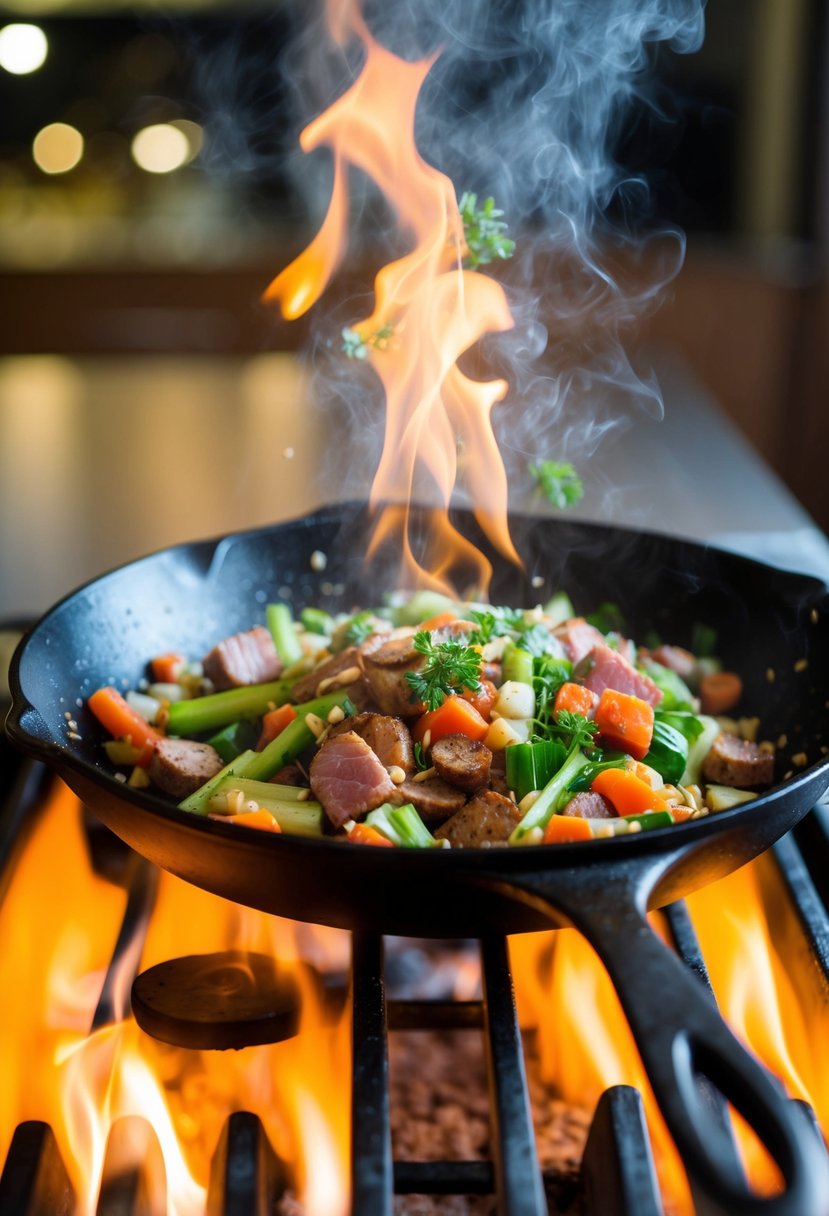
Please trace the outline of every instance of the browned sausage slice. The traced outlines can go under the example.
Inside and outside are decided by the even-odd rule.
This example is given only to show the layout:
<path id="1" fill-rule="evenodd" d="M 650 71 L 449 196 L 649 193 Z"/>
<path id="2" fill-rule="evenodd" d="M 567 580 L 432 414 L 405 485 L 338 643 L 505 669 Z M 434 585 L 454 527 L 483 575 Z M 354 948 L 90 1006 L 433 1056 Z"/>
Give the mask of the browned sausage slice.
<path id="1" fill-rule="evenodd" d="M 485 844 L 505 843 L 522 816 L 518 807 L 509 799 L 491 790 L 485 790 L 478 794 L 434 833 L 436 838 L 449 840 L 453 847 L 479 847 Z"/>
<path id="2" fill-rule="evenodd" d="M 398 796 L 405 801 L 413 803 L 426 824 L 442 823 L 464 805 L 465 793 L 450 785 L 439 777 L 435 776 L 419 782 L 408 780 L 397 787 Z"/>
<path id="3" fill-rule="evenodd" d="M 222 769 L 223 761 L 211 745 L 203 742 L 174 738 L 160 738 L 157 743 L 148 768 L 148 775 L 156 786 L 174 798 L 181 799 L 194 792 Z"/>
<path id="4" fill-rule="evenodd" d="M 704 761 L 702 775 L 706 781 L 742 789 L 750 789 L 770 785 L 774 778 L 774 755 L 762 751 L 758 745 L 730 734 L 723 733 L 718 736 Z"/>
<path id="5" fill-rule="evenodd" d="M 492 760 L 492 751 L 481 742 L 473 740 L 461 734 L 443 736 L 431 748 L 430 757 L 438 775 L 450 784 L 468 792 L 473 792 L 488 784 Z"/>
<path id="6" fill-rule="evenodd" d="M 399 767 L 408 775 L 415 769 L 412 739 L 408 727 L 400 718 L 369 712 L 365 712 L 349 718 L 331 728 L 329 738 L 350 730 L 357 734 L 367 742 L 386 768 Z"/>
<path id="7" fill-rule="evenodd" d="M 618 818 L 617 812 L 610 801 L 601 794 L 590 791 L 583 791 L 576 794 L 559 813 L 566 816 L 574 816 L 597 819 L 602 818 Z"/>

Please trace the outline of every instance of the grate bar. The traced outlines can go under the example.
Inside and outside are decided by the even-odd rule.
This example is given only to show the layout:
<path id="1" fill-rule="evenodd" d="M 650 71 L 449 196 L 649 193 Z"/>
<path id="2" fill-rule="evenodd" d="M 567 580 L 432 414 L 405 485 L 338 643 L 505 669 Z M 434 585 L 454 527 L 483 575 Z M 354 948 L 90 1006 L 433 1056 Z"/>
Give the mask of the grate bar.
<path id="1" fill-rule="evenodd" d="M 463 1001 L 445 1000 L 389 1000 L 388 1005 L 388 1028 L 395 1031 L 483 1029 L 484 1023 L 483 1003 L 478 1000 Z"/>
<path id="2" fill-rule="evenodd" d="M 285 1192 L 287 1181 L 284 1166 L 274 1152 L 259 1118 L 250 1112 L 242 1111 L 232 1113 L 225 1124 L 211 1166 L 205 1216 L 272 1216 L 277 1201 Z"/>
<path id="3" fill-rule="evenodd" d="M 791 835 L 787 835 L 771 847 L 782 880 L 798 918 L 804 936 L 814 959 L 822 973 L 825 985 L 829 985 L 829 914 L 805 860 L 809 853 L 802 851 Z M 824 868 L 829 857 L 829 835 L 818 852 Z M 809 816 L 817 815 L 818 807 Z"/>
<path id="4" fill-rule="evenodd" d="M 537 1157 L 520 1032 L 517 1019 L 506 939 L 502 937 L 488 937 L 481 940 L 481 949 L 485 1018 L 485 1047 L 487 1059 L 498 1209 L 501 1216 L 546 1216 L 547 1206 Z"/>
<path id="5" fill-rule="evenodd" d="M 13 1135 L 0 1181 L 0 1212 L 14 1216 L 73 1216 L 76 1209 L 76 1198 L 53 1133 L 48 1124 L 37 1121 L 28 1121 L 18 1125 Z"/>
<path id="6" fill-rule="evenodd" d="M 352 1169 L 352 1211 L 355 1216 L 392 1216 L 393 1196 L 393 1171 L 390 1122 L 388 1045 L 387 1041 L 382 937 L 356 932 L 352 934 L 353 1044 L 352 1129 L 351 1165 Z"/>
<path id="7" fill-rule="evenodd" d="M 132 982 L 136 978 L 147 932 L 157 896 L 159 873 L 155 865 L 134 853 L 128 860 L 125 875 L 127 890 L 127 902 L 118 935 L 90 1027 L 94 1031 L 128 1017 L 130 1005 L 129 998 Z"/>
<path id="8" fill-rule="evenodd" d="M 461 1194 L 492 1194 L 495 1189 L 495 1171 L 490 1161 L 457 1161 L 400 1161 L 394 1163 L 394 1186 L 396 1194 L 427 1194 L 438 1195 Z"/>
<path id="9" fill-rule="evenodd" d="M 582 1169 L 586 1216 L 664 1216 L 645 1119 L 641 1096 L 635 1088 L 619 1084 L 605 1091 L 598 1102 L 583 1154 Z"/>

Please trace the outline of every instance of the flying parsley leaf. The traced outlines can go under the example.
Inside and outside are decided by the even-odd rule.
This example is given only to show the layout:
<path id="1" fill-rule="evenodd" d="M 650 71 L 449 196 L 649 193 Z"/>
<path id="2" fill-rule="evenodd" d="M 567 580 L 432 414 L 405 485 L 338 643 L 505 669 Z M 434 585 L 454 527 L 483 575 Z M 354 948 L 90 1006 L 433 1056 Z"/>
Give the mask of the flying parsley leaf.
<path id="1" fill-rule="evenodd" d="M 420 630 L 413 638 L 413 647 L 428 660 L 419 670 L 406 672 L 405 677 L 412 690 L 412 701 L 424 701 L 430 711 L 437 709 L 448 695 L 462 692 L 464 688 L 476 691 L 480 689 L 481 654 L 468 645 L 452 640 L 434 643 L 431 634 L 425 630 Z"/>
<path id="2" fill-rule="evenodd" d="M 504 212 L 496 208 L 493 197 L 488 197 L 479 207 L 477 194 L 468 191 L 463 193 L 458 204 L 463 226 L 467 252 L 463 263 L 466 268 L 473 270 L 496 259 L 505 260 L 511 257 L 515 248 L 515 242 L 506 235 L 507 224 L 503 219 Z"/>
<path id="3" fill-rule="evenodd" d="M 565 509 L 578 503 L 583 496 L 584 488 L 582 480 L 571 463 L 547 460 L 536 464 L 529 464 L 529 470 L 544 494 L 553 505 L 560 509 Z"/>
<path id="4" fill-rule="evenodd" d="M 478 626 L 477 630 L 469 634 L 469 643 L 478 646 L 483 646 L 497 637 L 505 635 L 511 637 L 520 630 L 523 623 L 523 614 L 520 609 L 515 609 L 507 607 L 495 607 L 485 612 L 474 610 L 469 614 Z"/>

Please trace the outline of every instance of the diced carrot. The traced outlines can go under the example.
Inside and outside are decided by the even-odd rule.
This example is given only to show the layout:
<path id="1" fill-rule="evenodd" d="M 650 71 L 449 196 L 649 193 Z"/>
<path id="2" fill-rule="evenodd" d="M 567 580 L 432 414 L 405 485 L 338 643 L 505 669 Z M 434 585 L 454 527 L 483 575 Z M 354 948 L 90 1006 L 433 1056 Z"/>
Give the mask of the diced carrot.
<path id="1" fill-rule="evenodd" d="M 257 810 L 228 816 L 221 816 L 222 821 L 240 825 L 251 828 L 277 833 L 281 833 L 282 829 L 274 816 L 265 809 L 261 808 Z"/>
<path id="2" fill-rule="evenodd" d="M 554 712 L 562 711 L 562 710 L 586 716 L 595 709 L 599 699 L 596 694 L 584 686 L 571 682 L 565 682 L 559 689 L 554 702 Z"/>
<path id="3" fill-rule="evenodd" d="M 706 675 L 701 679 L 699 689 L 703 714 L 716 716 L 724 713 L 734 707 L 742 697 L 742 682 L 739 676 L 733 672 L 719 672 Z"/>
<path id="4" fill-rule="evenodd" d="M 150 667 L 154 681 L 160 683 L 176 683 L 186 662 L 186 657 L 174 651 L 157 656 L 151 660 Z"/>
<path id="5" fill-rule="evenodd" d="M 667 802 L 660 792 L 652 789 L 649 784 L 639 778 L 632 772 L 621 769 L 605 769 L 597 774 L 590 787 L 593 791 L 601 794 L 610 801 L 620 816 L 641 814 L 653 810 L 666 810 Z"/>
<path id="6" fill-rule="evenodd" d="M 592 832 L 589 824 L 586 819 L 576 816 L 553 815 L 547 823 L 544 834 L 543 843 L 566 843 L 592 839 Z"/>
<path id="7" fill-rule="evenodd" d="M 148 767 L 160 734 L 151 726 L 130 706 L 119 692 L 113 686 L 105 686 L 91 695 L 87 702 L 88 707 L 102 725 L 114 738 L 127 740 L 140 750 L 140 754 L 136 759 L 136 763 L 142 767 Z"/>
<path id="8" fill-rule="evenodd" d="M 412 733 L 415 742 L 422 742 L 428 730 L 432 744 L 446 735 L 460 734 L 477 741 L 483 740 L 489 728 L 487 722 L 473 705 L 459 696 L 452 695 L 447 697 L 438 709 L 423 714 L 415 723 Z"/>
<path id="9" fill-rule="evenodd" d="M 375 828 L 363 823 L 357 823 L 347 835 L 347 840 L 353 843 L 383 847 L 395 847 L 392 841 L 391 841 Z"/>
<path id="10" fill-rule="evenodd" d="M 456 612 L 450 611 L 445 611 L 436 615 L 421 623 L 418 627 L 419 630 L 431 631 L 446 627 L 454 623 L 458 618 Z"/>
<path id="11" fill-rule="evenodd" d="M 498 689 L 491 680 L 481 679 L 480 683 L 481 687 L 477 690 L 466 689 L 462 694 L 462 698 L 473 706 L 487 722 L 490 721 L 492 709 L 498 696 Z"/>
<path id="12" fill-rule="evenodd" d="M 611 689 L 604 689 L 594 716 L 604 743 L 627 753 L 640 761 L 647 753 L 653 740 L 654 712 L 652 705 L 640 698 Z"/>
<path id="13" fill-rule="evenodd" d="M 256 745 L 256 750 L 261 751 L 289 725 L 297 716 L 294 707 L 288 703 L 267 712 L 262 717 L 260 737 Z"/>

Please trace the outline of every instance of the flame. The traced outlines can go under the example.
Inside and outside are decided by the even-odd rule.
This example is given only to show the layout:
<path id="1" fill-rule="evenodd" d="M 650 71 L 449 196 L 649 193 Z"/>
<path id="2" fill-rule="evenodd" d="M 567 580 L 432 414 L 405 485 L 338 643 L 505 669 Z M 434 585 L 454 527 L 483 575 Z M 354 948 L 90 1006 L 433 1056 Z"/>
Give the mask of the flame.
<path id="1" fill-rule="evenodd" d="M 491 410 L 508 392 L 505 380 L 475 381 L 460 371 L 457 360 L 485 334 L 509 329 L 513 322 L 503 289 L 493 278 L 462 267 L 465 250 L 463 226 L 451 180 L 420 157 L 413 132 L 419 91 L 435 57 L 407 63 L 374 41 L 354 3 L 328 5 L 329 27 L 337 42 L 358 36 L 366 52 L 364 67 L 350 88 L 303 131 L 299 141 L 305 153 L 329 146 L 333 157 L 333 192 L 324 222 L 309 246 L 271 282 L 263 298 L 278 303 L 285 318 L 294 319 L 316 304 L 344 257 L 348 215 L 347 168 L 357 167 L 370 177 L 396 210 L 398 227 L 413 239 L 412 251 L 383 267 L 376 275 L 374 311 L 354 326 L 386 394 L 385 444 L 372 486 L 371 503 L 402 501 L 406 506 L 382 513 L 371 552 L 390 537 L 396 538 L 403 552 L 404 582 L 451 592 L 453 567 L 472 568 L 471 586 L 486 590 L 492 572 L 489 563 L 449 522 L 448 510 L 458 473 L 462 467 L 477 522 L 499 552 L 521 565 L 509 535 L 507 478 L 492 428 Z M 434 527 L 427 571 L 411 546 L 408 504 L 425 488 L 436 486 L 441 509 Z"/>
<path id="2" fill-rule="evenodd" d="M 126 904 L 126 892 L 95 875 L 88 863 L 78 800 L 57 782 L 0 901 L 0 984 L 16 998 L 4 1011 L 4 1033 L 0 1042 L 0 1162 L 5 1158 L 15 1126 L 24 1119 L 45 1119 L 52 1127 L 79 1200 L 79 1216 L 92 1216 L 110 1158 L 123 1154 L 136 1115 L 152 1127 L 162 1156 L 169 1216 L 203 1216 L 212 1156 L 229 1114 L 244 1109 L 258 1114 L 277 1155 L 288 1165 L 308 1216 L 337 1216 L 348 1208 L 348 1183 L 350 1030 L 347 1018 L 331 1019 L 306 968 L 294 972 L 304 1000 L 300 1034 L 281 1044 L 222 1053 L 181 1050 L 158 1043 L 143 1034 L 131 1018 L 89 1034 L 89 1028 Z M 142 969 L 171 957 L 232 947 L 272 952 L 287 967 L 295 966 L 303 953 L 326 965 L 346 966 L 349 952 L 346 933 L 295 925 L 227 903 L 162 873 L 157 903 L 141 958 Z M 136 1146 L 135 1161 L 143 1164 L 147 1154 Z"/>
<path id="3" fill-rule="evenodd" d="M 687 899 L 721 1013 L 736 1034 L 785 1085 L 790 1096 L 801 1098 L 812 1106 L 825 1136 L 829 1130 L 829 1012 L 824 989 L 772 856 L 768 854 Z M 609 977 L 594 951 L 575 930 L 562 930 L 555 933 L 527 935 L 509 940 L 522 1025 L 536 1030 L 542 1077 L 567 1101 L 593 1107 L 604 1089 L 615 1084 L 630 1084 L 642 1092 L 661 1188 L 675 1216 L 691 1216 L 693 1208 L 682 1165 L 657 1109 L 635 1045 Z M 750 1182 L 759 1193 L 769 1194 L 779 1187 L 779 1172 L 757 1139 L 739 1117 L 735 1117 L 735 1133 Z M 653 916 L 653 929 L 665 936 L 660 917 Z"/>

